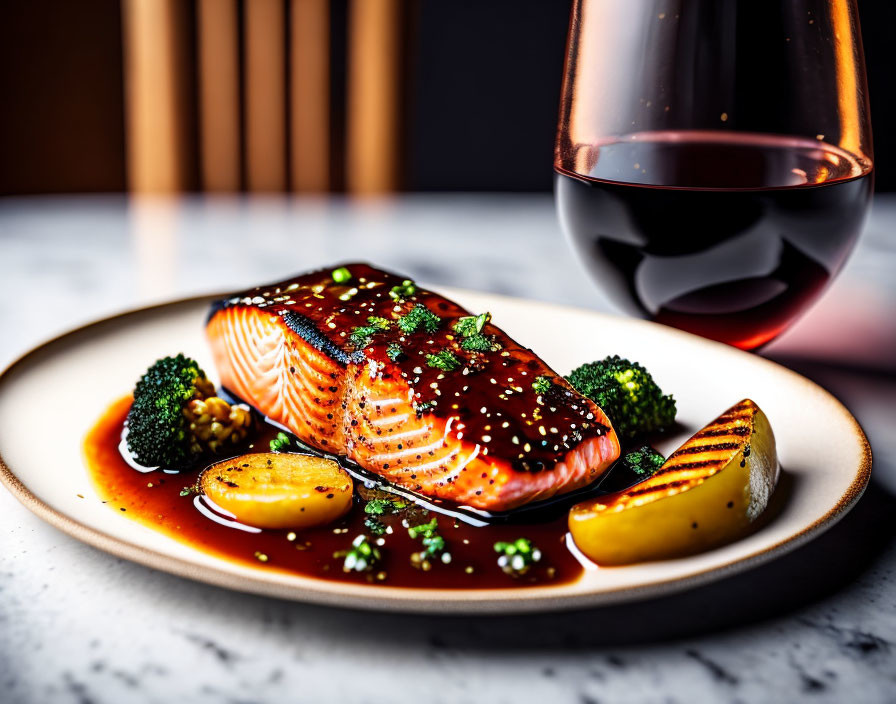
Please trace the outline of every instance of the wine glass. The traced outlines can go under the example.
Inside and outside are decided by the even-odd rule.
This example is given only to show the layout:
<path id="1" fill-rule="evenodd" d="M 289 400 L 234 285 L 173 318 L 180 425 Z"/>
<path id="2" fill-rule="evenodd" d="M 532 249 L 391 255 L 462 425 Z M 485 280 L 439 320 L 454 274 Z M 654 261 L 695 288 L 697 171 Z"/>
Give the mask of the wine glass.
<path id="1" fill-rule="evenodd" d="M 855 0 L 789 0 L 785 3 L 741 0 L 575 0 L 572 11 L 555 156 L 555 191 L 561 224 L 595 280 L 618 305 L 632 313 L 746 349 L 755 349 L 771 340 L 808 308 L 841 268 L 859 235 L 870 204 L 873 184 L 872 149 L 864 61 Z"/>

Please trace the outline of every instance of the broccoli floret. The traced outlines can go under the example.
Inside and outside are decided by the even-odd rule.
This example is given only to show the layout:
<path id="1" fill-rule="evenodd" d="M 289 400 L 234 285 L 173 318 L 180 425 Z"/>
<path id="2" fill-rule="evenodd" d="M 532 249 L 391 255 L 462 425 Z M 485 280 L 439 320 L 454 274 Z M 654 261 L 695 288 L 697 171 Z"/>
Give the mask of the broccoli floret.
<path id="1" fill-rule="evenodd" d="M 671 425 L 674 421 L 676 413 L 676 403 L 671 395 L 664 395 L 647 370 L 641 365 L 617 356 L 611 356 L 602 360 L 585 364 L 577 368 L 566 377 L 575 389 L 598 404 L 608 416 L 620 437 L 627 440 L 639 434 L 659 431 Z"/>
<path id="2" fill-rule="evenodd" d="M 664 456 L 649 445 L 644 445 L 639 448 L 628 452 L 623 456 L 622 461 L 625 467 L 641 477 L 646 478 L 654 474 L 665 462 Z"/>
<path id="3" fill-rule="evenodd" d="M 127 418 L 127 446 L 134 459 L 145 466 L 157 466 L 169 469 L 188 468 L 200 456 L 208 452 L 215 453 L 244 439 L 253 425 L 250 410 L 241 406 L 232 406 L 224 400 L 215 396 L 215 389 L 195 360 L 179 355 L 160 359 L 151 366 L 136 384 L 133 403 Z"/>
<path id="4" fill-rule="evenodd" d="M 154 363 L 136 384 L 133 404 L 127 418 L 127 448 L 142 465 L 178 468 L 188 465 L 191 459 L 189 422 L 183 411 L 189 401 L 199 394 L 199 389 L 207 380 L 205 374 L 194 360 L 179 354 L 174 357 L 167 357 Z"/>

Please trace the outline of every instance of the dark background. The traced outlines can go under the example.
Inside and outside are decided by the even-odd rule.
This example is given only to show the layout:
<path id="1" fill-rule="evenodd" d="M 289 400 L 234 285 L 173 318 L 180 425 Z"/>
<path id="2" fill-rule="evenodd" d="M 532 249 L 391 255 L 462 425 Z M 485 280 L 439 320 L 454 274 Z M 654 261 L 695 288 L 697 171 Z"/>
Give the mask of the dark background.
<path id="1" fill-rule="evenodd" d="M 551 187 L 552 155 L 570 0 L 421 0 L 413 5 L 413 28 L 408 59 L 405 162 L 405 187 L 410 190 L 548 191 Z M 0 173 L 0 193 L 125 191 L 124 118 L 120 8 L 118 0 L 0 0 Z M 892 46 L 896 14 L 896 2 L 859 0 L 871 98 L 878 190 L 896 190 L 896 141 L 889 129 L 896 107 L 891 88 L 894 66 Z M 333 3 L 334 46 L 340 50 L 340 26 L 344 35 L 345 0 Z"/>

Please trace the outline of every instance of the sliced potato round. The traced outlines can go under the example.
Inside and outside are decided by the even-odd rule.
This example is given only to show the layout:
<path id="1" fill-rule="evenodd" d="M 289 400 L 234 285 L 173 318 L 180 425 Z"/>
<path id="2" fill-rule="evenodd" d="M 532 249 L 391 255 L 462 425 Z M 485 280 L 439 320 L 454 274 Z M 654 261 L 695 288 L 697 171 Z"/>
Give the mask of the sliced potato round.
<path id="1" fill-rule="evenodd" d="M 602 565 L 617 565 L 671 558 L 699 552 L 734 540 L 745 534 L 767 505 L 778 479 L 779 472 L 774 435 L 766 416 L 752 400 L 743 400 L 696 434 L 671 455 L 656 474 L 623 492 L 589 500 L 573 507 L 569 515 L 569 529 L 576 544 L 587 557 Z"/>
<path id="2" fill-rule="evenodd" d="M 353 485 L 350 475 L 334 461 L 313 456 L 285 453 L 257 453 L 248 454 L 213 464 L 204 471 L 200 478 L 200 488 L 213 503 L 234 515 L 238 521 L 258 528 L 279 529 L 298 529 L 330 523 L 345 514 L 351 506 Z"/>

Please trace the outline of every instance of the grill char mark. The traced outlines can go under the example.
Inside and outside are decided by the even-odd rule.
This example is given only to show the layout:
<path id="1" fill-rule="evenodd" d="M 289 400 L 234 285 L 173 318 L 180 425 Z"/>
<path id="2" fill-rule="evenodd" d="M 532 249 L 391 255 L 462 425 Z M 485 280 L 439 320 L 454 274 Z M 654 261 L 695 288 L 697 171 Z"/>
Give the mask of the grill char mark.
<path id="1" fill-rule="evenodd" d="M 655 476 L 678 470 L 691 469 L 703 469 L 724 464 L 729 460 L 725 459 L 713 459 L 694 462 L 689 462 L 673 463 L 660 470 Z"/>
<path id="2" fill-rule="evenodd" d="M 681 448 L 674 453 L 678 456 L 684 455 L 704 453 L 725 451 L 735 449 L 740 447 L 740 443 L 730 442 L 705 445 L 695 445 Z"/>
<path id="3" fill-rule="evenodd" d="M 748 435 L 752 432 L 750 428 L 745 426 L 722 427 L 718 428 L 713 426 L 694 435 L 692 439 L 701 439 L 709 437 L 721 437 L 731 435 L 743 437 Z"/>
<path id="4" fill-rule="evenodd" d="M 665 483 L 659 485 L 639 488 L 634 488 L 626 492 L 626 496 L 635 497 L 653 493 L 659 493 L 670 489 L 679 487 L 691 483 L 690 480 L 678 480 Z"/>

